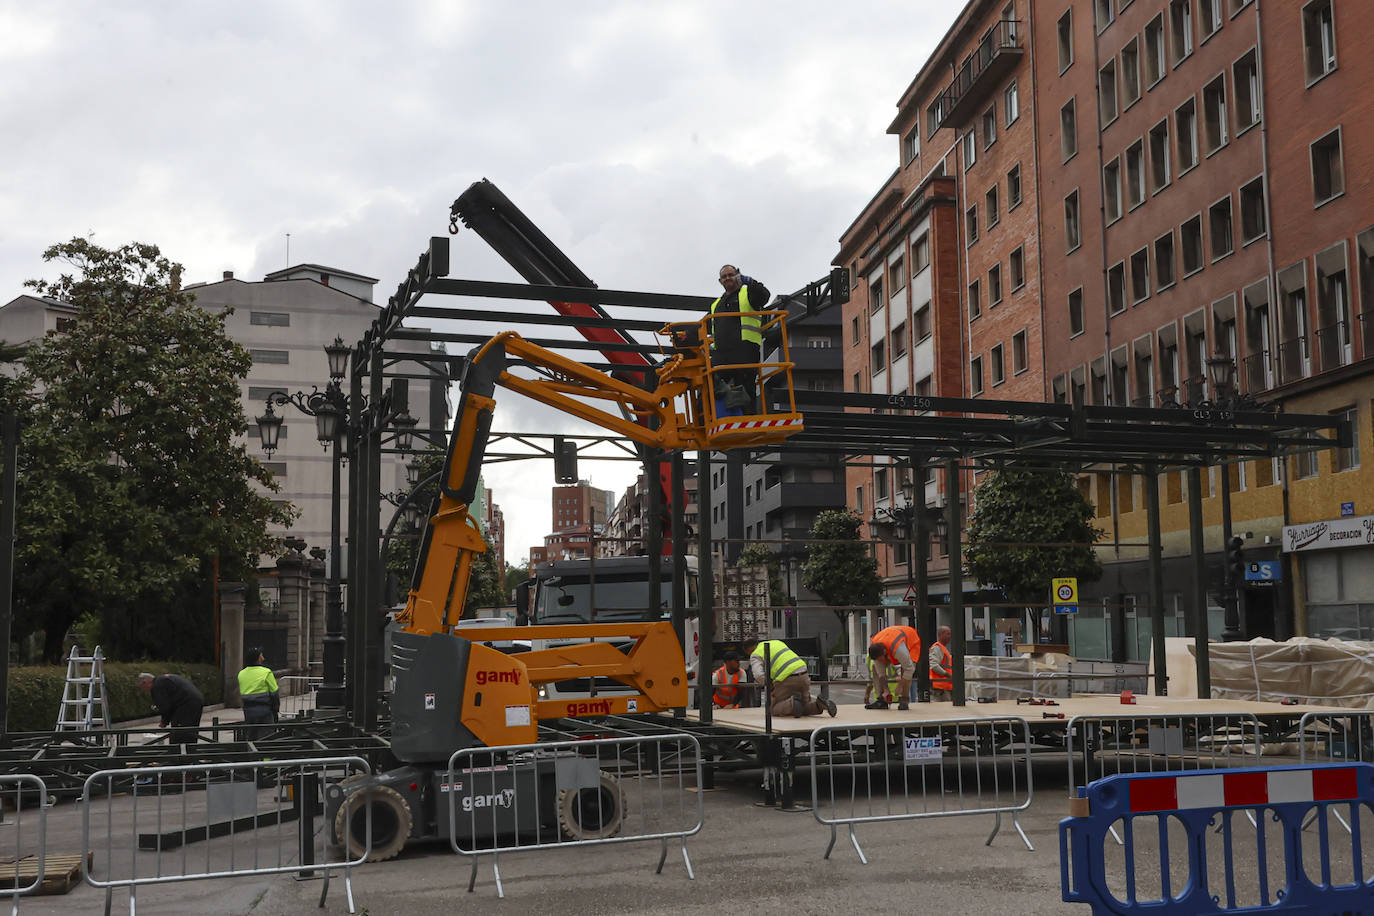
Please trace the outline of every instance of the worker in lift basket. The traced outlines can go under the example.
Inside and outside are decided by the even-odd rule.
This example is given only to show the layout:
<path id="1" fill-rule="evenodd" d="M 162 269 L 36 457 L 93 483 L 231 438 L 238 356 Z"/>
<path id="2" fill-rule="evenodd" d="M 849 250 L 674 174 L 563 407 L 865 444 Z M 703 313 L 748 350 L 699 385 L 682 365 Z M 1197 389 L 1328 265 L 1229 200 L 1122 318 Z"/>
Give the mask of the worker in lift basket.
<path id="1" fill-rule="evenodd" d="M 760 641 L 755 639 L 747 641 L 743 649 L 749 654 L 751 670 L 756 683 L 772 685 L 772 715 L 799 717 L 806 715 L 819 715 L 824 708 L 833 718 L 838 710 L 831 699 L 814 700 L 811 696 L 809 674 L 805 662 L 781 640 Z M 765 654 L 769 662 L 765 669 Z"/>
<path id="2" fill-rule="evenodd" d="M 757 413 L 755 402 L 758 370 L 753 366 L 761 361 L 762 323 L 757 313 L 764 311 L 772 295 L 761 282 L 742 274 L 735 266 L 727 264 L 720 268 L 719 281 L 725 292 L 710 305 L 711 365 L 716 366 L 742 366 L 717 372 L 713 380 L 718 416 L 737 416 L 746 413 Z"/>
<path id="3" fill-rule="evenodd" d="M 743 673 L 741 667 L 738 653 L 729 649 L 724 655 L 724 664 L 713 673 L 712 682 L 715 687 L 713 702 L 715 708 L 729 708 L 736 709 L 740 707 L 739 686 Z"/>
<path id="4" fill-rule="evenodd" d="M 883 629 L 872 637 L 867 653 L 872 665 L 873 674 L 869 690 L 875 698 L 864 705 L 866 709 L 886 709 L 890 705 L 883 697 L 885 686 L 889 679 L 889 670 L 896 671 L 897 683 L 896 696 L 899 710 L 908 710 L 911 682 L 915 672 L 914 656 L 919 657 L 921 643 L 919 635 L 914 628 L 907 626 L 891 626 Z"/>

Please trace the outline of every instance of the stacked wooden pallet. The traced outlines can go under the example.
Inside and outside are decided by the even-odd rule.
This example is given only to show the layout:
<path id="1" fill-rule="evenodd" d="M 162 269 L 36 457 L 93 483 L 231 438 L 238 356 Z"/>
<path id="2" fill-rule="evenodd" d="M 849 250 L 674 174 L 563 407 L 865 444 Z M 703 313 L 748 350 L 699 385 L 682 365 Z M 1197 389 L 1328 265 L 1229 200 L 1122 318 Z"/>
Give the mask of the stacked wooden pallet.
<path id="1" fill-rule="evenodd" d="M 83 867 L 90 867 L 94 853 L 87 853 L 85 860 L 78 854 L 47 854 L 44 858 L 42 884 L 32 893 L 36 895 L 56 895 L 68 893 L 82 881 Z M 39 858 L 30 854 L 17 860 L 11 859 L 0 863 L 0 890 L 28 886 L 34 882 L 39 872 Z"/>

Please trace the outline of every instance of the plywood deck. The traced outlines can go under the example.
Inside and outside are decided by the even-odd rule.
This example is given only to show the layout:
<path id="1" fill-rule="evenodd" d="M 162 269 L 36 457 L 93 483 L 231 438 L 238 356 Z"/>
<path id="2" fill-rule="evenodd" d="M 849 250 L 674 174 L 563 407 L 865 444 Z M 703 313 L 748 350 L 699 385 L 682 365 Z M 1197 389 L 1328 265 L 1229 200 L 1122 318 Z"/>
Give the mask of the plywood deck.
<path id="1" fill-rule="evenodd" d="M 772 717 L 773 733 L 794 735 L 806 734 L 823 725 L 837 725 L 854 727 L 939 722 L 961 719 L 1024 718 L 1032 727 L 1062 720 L 1045 718 L 1045 713 L 1063 714 L 1065 720 L 1078 716 L 1129 717 L 1252 714 L 1262 718 L 1283 716 L 1297 719 L 1307 712 L 1348 713 L 1356 710 L 1328 706 L 1298 705 L 1253 701 L 1140 696 L 1134 705 L 1121 704 L 1119 695 L 1088 695 L 1057 699 L 1058 706 L 1018 704 L 1013 701 L 972 703 L 959 708 L 948 702 L 913 703 L 908 711 L 900 711 L 894 706 L 886 710 L 867 710 L 860 704 L 837 704 L 837 716 Z M 760 708 L 715 709 L 712 723 L 750 733 L 765 733 L 764 709 Z M 687 718 L 700 720 L 698 712 L 688 711 Z"/>

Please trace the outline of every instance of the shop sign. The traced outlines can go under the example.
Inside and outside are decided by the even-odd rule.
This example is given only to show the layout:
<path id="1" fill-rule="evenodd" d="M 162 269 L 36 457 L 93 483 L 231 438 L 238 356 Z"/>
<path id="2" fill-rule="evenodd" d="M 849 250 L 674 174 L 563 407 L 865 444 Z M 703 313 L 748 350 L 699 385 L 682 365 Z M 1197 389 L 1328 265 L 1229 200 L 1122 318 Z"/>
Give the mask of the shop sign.
<path id="1" fill-rule="evenodd" d="M 1296 525 L 1284 526 L 1282 534 L 1282 548 L 1284 552 L 1290 552 L 1374 545 L 1374 515 L 1351 518 L 1335 519 Z"/>

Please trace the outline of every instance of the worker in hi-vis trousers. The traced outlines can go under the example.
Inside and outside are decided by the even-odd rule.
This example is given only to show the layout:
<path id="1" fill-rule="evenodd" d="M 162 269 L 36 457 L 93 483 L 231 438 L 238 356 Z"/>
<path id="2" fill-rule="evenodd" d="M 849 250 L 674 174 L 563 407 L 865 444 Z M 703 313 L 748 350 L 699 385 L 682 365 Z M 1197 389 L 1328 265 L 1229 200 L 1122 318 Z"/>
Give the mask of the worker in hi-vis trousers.
<path id="1" fill-rule="evenodd" d="M 900 711 L 908 709 L 911 682 L 915 672 L 913 657 L 919 657 L 921 645 L 920 636 L 914 628 L 907 626 L 890 626 L 880 631 L 872 637 L 867 654 L 872 663 L 872 678 L 869 688 L 874 698 L 864 705 L 866 709 L 888 709 L 888 701 L 883 699 L 885 681 L 889 679 L 889 670 L 895 671 L 898 683 L 896 697 Z"/>

